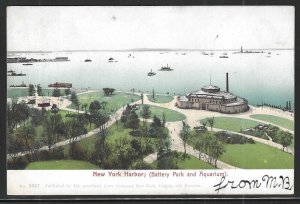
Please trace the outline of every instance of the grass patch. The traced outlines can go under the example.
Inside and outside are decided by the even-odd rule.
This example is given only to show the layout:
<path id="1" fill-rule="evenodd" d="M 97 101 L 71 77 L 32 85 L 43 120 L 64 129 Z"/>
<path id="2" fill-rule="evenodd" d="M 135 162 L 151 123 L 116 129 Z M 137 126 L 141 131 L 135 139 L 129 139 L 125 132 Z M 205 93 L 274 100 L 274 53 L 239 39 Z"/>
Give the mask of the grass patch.
<path id="1" fill-rule="evenodd" d="M 134 137 L 129 134 L 132 130 L 133 129 L 125 128 L 121 122 L 119 122 L 118 125 L 115 123 L 111 126 L 108 129 L 108 135 L 106 139 L 107 142 L 111 145 L 112 145 L 113 151 L 114 151 L 115 144 L 117 139 L 127 139 L 130 141 L 135 138 L 141 138 L 139 137 Z M 97 137 L 97 135 L 95 135 L 79 140 L 78 142 L 83 149 L 92 152 L 95 150 L 95 145 Z M 64 151 L 65 155 L 68 155 L 69 145 L 66 145 L 62 147 L 64 147 Z M 148 137 L 150 141 L 150 142 L 155 143 L 157 139 L 156 138 Z M 168 129 L 166 128 L 163 130 L 167 132 L 165 133 L 168 133 Z M 148 124 L 148 127 L 150 127 L 150 124 Z M 143 141 L 146 142 L 146 140 Z M 142 137 L 145 138 L 147 137 Z"/>
<path id="2" fill-rule="evenodd" d="M 247 129 L 245 128 L 253 127 L 259 124 L 263 124 L 262 123 L 247 119 L 236 118 L 230 117 L 215 117 L 214 120 L 215 120 L 213 128 L 217 128 L 231 131 L 238 132 L 242 129 Z M 203 123 L 202 122 L 206 120 L 207 119 L 203 119 L 199 122 Z M 208 122 L 207 124 L 207 128 L 210 128 Z"/>
<path id="3" fill-rule="evenodd" d="M 89 108 L 89 106 L 92 101 L 97 100 L 100 102 L 107 102 L 106 108 L 105 109 L 110 112 L 114 112 L 116 111 L 127 104 L 140 100 L 140 96 L 128 94 L 117 92 L 115 93 L 111 96 L 105 96 L 104 93 L 99 91 L 100 92 L 92 92 L 78 95 L 78 97 L 80 104 L 87 104 Z M 77 109 L 76 108 L 73 103 L 67 108 Z"/>
<path id="4" fill-rule="evenodd" d="M 10 98 L 15 98 L 28 96 L 28 88 L 7 88 L 7 97 Z"/>
<path id="5" fill-rule="evenodd" d="M 226 152 L 221 156 L 220 160 L 237 167 L 247 169 L 294 169 L 294 160 L 292 155 L 282 151 L 276 148 L 260 143 L 256 142 L 255 144 L 226 144 L 225 147 Z"/>
<path id="6" fill-rule="evenodd" d="M 26 170 L 76 170 L 95 169 L 99 169 L 99 167 L 95 165 L 85 161 L 73 160 L 53 160 L 49 161 L 45 161 L 35 162 L 29 163 L 29 164 L 26 168 Z"/>
<path id="7" fill-rule="evenodd" d="M 163 114 L 164 112 L 165 116 L 167 122 L 181 121 L 186 119 L 186 116 L 181 113 L 180 113 L 176 111 L 165 108 L 160 107 L 156 106 L 150 105 L 151 117 L 152 119 L 154 115 L 155 115 L 162 120 L 163 118 Z M 137 113 L 139 116 L 140 118 L 141 116 L 140 112 L 138 109 Z"/>
<path id="8" fill-rule="evenodd" d="M 147 95 L 147 96 L 149 100 L 150 101 L 156 103 L 166 103 L 171 102 L 174 98 L 172 96 L 166 95 L 155 95 L 154 100 L 152 96 L 153 95 Z"/>
<path id="9" fill-rule="evenodd" d="M 250 115 L 250 117 L 255 119 L 262 120 L 264 121 L 273 123 L 277 125 L 288 129 L 293 131 L 294 129 L 294 122 L 291 120 L 284 118 L 276 116 L 264 114 L 253 114 L 255 115 Z"/>

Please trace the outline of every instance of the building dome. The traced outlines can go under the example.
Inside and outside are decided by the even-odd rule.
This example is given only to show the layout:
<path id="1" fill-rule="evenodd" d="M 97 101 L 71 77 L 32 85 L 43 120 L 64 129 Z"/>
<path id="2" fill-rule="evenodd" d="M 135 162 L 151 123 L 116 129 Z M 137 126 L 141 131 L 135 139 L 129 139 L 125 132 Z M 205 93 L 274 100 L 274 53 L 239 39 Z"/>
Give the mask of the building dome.
<path id="1" fill-rule="evenodd" d="M 219 90 L 221 89 L 217 86 L 213 85 L 207 85 L 203 87 L 202 86 L 201 90 L 206 92 L 213 93 L 221 91 Z"/>

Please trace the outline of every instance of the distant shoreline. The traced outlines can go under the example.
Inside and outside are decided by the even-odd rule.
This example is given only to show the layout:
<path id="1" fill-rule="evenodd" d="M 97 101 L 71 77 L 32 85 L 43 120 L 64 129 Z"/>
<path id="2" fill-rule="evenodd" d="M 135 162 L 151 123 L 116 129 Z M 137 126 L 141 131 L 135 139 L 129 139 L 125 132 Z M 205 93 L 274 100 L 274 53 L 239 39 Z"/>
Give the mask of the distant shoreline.
<path id="1" fill-rule="evenodd" d="M 190 52 L 193 51 L 240 51 L 240 49 L 174 49 L 154 48 L 135 48 L 137 49 L 133 49 L 115 50 L 67 50 L 47 51 L 7 51 L 7 53 L 45 53 L 64 52 L 137 52 L 154 51 L 163 52 L 190 51 Z M 247 50 L 294 50 L 294 48 L 260 48 L 256 49 L 252 48 L 250 49 L 244 49 Z"/>

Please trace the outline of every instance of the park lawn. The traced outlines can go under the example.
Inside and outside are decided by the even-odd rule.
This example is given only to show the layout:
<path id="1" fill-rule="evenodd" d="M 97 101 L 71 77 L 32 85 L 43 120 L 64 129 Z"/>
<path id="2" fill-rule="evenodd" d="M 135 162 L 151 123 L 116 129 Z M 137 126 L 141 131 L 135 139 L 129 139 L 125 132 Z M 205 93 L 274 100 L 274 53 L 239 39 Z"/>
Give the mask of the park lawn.
<path id="1" fill-rule="evenodd" d="M 149 100 L 150 101 L 156 103 L 166 103 L 170 102 L 175 98 L 169 95 L 156 95 L 155 94 L 154 99 L 153 99 L 152 95 L 147 95 L 147 96 Z"/>
<path id="2" fill-rule="evenodd" d="M 219 160 L 239 168 L 248 169 L 294 169 L 294 160 L 292 155 L 281 150 L 261 143 L 257 142 L 254 144 L 248 144 L 250 143 L 242 144 L 225 144 L 225 152 Z"/>
<path id="3" fill-rule="evenodd" d="M 227 117 L 214 117 L 214 123 L 213 128 L 217 128 L 231 131 L 235 132 L 239 132 L 241 129 L 245 129 L 251 127 L 253 127 L 259 124 L 263 124 L 264 123 L 257 122 L 252 120 L 239 118 Z M 211 128 L 209 126 L 209 123 L 206 124 L 207 128 Z M 203 119 L 199 122 L 203 123 L 202 122 L 206 120 L 207 119 Z"/>
<path id="4" fill-rule="evenodd" d="M 28 90 L 30 89 L 26 88 L 7 88 L 7 98 L 15 98 L 28 96 L 29 94 Z"/>
<path id="5" fill-rule="evenodd" d="M 45 161 L 35 162 L 29 163 L 27 167 L 26 166 L 26 170 L 76 170 L 95 169 L 99 169 L 99 167 L 95 165 L 85 161 L 73 160 L 53 160 L 49 161 Z"/>
<path id="6" fill-rule="evenodd" d="M 209 164 L 201 160 L 200 160 L 194 156 L 190 155 L 187 156 L 190 156 L 184 159 L 183 158 L 183 153 L 179 153 L 180 155 L 178 159 L 176 159 L 176 163 L 178 168 L 181 169 L 218 169 L 212 165 Z M 157 169 L 157 161 L 155 161 L 150 165 L 155 169 Z"/>
<path id="7" fill-rule="evenodd" d="M 105 96 L 104 93 L 99 91 L 100 92 L 90 92 L 85 94 L 81 94 L 77 96 L 80 104 L 87 104 L 87 107 L 89 107 L 90 103 L 95 100 L 97 100 L 100 102 L 107 102 L 105 109 L 110 112 L 114 112 L 121 108 L 122 107 L 130 103 L 140 100 L 140 96 L 129 94 L 124 93 L 116 92 L 111 96 Z M 74 103 L 67 107 L 69 108 L 76 109 L 76 106 L 75 108 Z"/>
<path id="8" fill-rule="evenodd" d="M 252 114 L 254 115 L 250 115 L 250 117 L 255 119 L 262 120 L 268 122 L 274 123 L 274 124 L 288 129 L 293 131 L 294 129 L 294 122 L 291 120 L 284 118 L 276 116 L 264 114 Z"/>
<path id="9" fill-rule="evenodd" d="M 115 144 L 117 139 L 122 138 L 126 138 L 131 141 L 132 139 L 137 138 L 142 138 L 139 136 L 134 137 L 129 134 L 132 130 L 133 129 L 125 128 L 121 122 L 118 122 L 118 126 L 115 122 L 112 126 L 111 125 L 108 129 L 108 135 L 106 139 L 106 140 L 114 149 Z M 95 135 L 79 140 L 78 142 L 81 147 L 85 150 L 92 152 L 94 151 L 97 135 Z M 64 148 L 64 154 L 67 155 L 68 155 L 69 145 L 70 144 L 63 146 Z M 151 142 L 153 143 L 158 139 L 149 137 Z M 163 130 L 167 132 L 165 133 L 168 133 L 168 129 L 166 128 Z M 150 125 L 151 124 L 148 124 L 148 128 Z"/>
<path id="10" fill-rule="evenodd" d="M 165 114 L 165 118 L 167 122 L 181 121 L 186 119 L 186 116 L 183 114 L 176 111 L 165 108 L 160 107 L 151 105 L 149 105 L 150 107 L 151 114 L 150 118 L 153 118 L 154 114 L 155 115 L 162 120 L 163 118 L 163 113 Z M 141 116 L 140 111 L 138 110 L 137 112 L 139 116 L 140 118 Z"/>
<path id="11" fill-rule="evenodd" d="M 214 167 L 214 166 L 207 163 L 191 155 L 189 155 L 190 157 L 189 159 L 181 160 L 179 160 L 179 162 L 177 164 L 180 169 L 216 169 L 216 167 Z"/>

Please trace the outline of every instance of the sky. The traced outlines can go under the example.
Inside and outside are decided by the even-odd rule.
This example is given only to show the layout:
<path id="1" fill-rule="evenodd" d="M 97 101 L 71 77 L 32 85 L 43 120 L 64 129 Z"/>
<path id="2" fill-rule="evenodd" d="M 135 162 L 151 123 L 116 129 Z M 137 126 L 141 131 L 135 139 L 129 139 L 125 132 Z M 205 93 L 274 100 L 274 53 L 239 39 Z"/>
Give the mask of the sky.
<path id="1" fill-rule="evenodd" d="M 32 7 L 12 6 L 7 8 L 7 51 L 44 51 L 67 50 L 115 50 L 140 48 L 197 49 L 238 49 L 242 46 L 249 49 L 269 48 L 294 49 L 294 7 L 288 6 L 204 6 L 146 7 L 97 7 L 93 6 L 47 7 L 38 6 Z"/>

